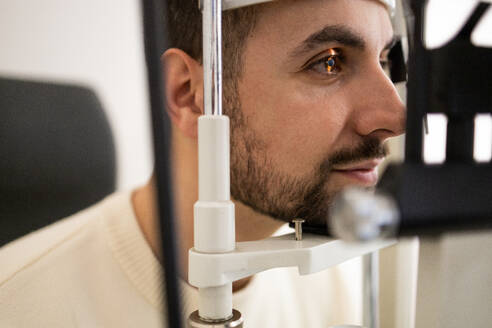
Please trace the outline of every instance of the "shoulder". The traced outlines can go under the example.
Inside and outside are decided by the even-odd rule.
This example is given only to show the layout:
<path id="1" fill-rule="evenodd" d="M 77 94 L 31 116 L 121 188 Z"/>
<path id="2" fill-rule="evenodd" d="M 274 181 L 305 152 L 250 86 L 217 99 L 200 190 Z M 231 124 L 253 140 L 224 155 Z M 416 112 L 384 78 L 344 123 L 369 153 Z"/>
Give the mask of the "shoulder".
<path id="1" fill-rule="evenodd" d="M 19 273 L 36 264 L 43 261 L 49 255 L 57 252 L 60 247 L 66 247 L 72 243 L 92 227 L 95 227 L 108 210 L 108 208 L 114 206 L 115 198 L 121 198 L 121 194 L 114 194 L 89 208 L 84 210 L 44 228 L 29 234 L 0 248 L 0 262 L 2 265 L 2 270 L 0 270 L 0 287 Z"/>
<path id="2" fill-rule="evenodd" d="M 136 297 L 139 291 L 128 277 L 129 268 L 122 267 L 113 248 L 121 244 L 110 241 L 118 237 L 124 241 L 138 235 L 131 206 L 131 193 L 124 192 L 111 195 L 94 206 L 7 245 L 0 250 L 0 326 L 24 327 L 39 326 L 47 327 L 112 326 L 128 327 L 135 326 L 133 321 L 122 321 L 121 307 L 128 311 L 137 307 L 146 315 L 135 318 L 144 322 L 156 320 L 155 308 L 148 306 L 147 300 L 141 296 Z M 138 277 L 146 281 L 142 275 L 141 254 L 135 254 L 136 260 L 131 262 Z M 115 249 L 123 252 L 127 243 L 120 247 Z M 131 245 L 126 249 L 130 253 L 134 250 Z M 142 237 L 141 242 L 146 243 Z M 122 264 L 128 264 L 128 260 Z"/>
<path id="3" fill-rule="evenodd" d="M 0 249 L 0 263 L 2 263 L 2 269 L 0 272 L 0 285 L 18 272 L 40 260 L 47 254 L 57 248 L 63 243 L 68 241 L 89 223 L 95 219 L 98 215 L 97 207 L 91 207 L 72 216 L 59 221 L 51 225 L 37 231 L 31 233 L 6 245 Z"/>

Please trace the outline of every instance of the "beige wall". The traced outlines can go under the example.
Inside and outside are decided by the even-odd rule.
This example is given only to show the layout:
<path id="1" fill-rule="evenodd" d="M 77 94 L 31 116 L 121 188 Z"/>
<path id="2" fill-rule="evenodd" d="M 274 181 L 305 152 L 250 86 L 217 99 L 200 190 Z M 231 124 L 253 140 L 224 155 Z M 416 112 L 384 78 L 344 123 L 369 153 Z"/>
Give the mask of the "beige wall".
<path id="1" fill-rule="evenodd" d="M 422 239 L 421 244 L 417 306 L 417 313 L 416 328 L 432 327 L 439 328 L 490 327 L 492 322 L 492 232 L 478 232 L 477 233 L 455 234 L 448 234 L 436 239 Z"/>

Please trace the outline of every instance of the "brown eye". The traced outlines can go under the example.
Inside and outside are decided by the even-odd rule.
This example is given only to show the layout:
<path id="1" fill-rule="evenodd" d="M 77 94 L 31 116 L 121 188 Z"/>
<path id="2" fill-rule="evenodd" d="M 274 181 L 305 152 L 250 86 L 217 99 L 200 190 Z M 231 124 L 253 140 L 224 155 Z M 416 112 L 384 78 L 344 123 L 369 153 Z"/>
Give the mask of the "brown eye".
<path id="1" fill-rule="evenodd" d="M 334 49 L 329 49 L 327 56 L 323 57 L 309 65 L 307 68 L 317 73 L 327 75 L 335 75 L 341 70 L 340 65 L 340 61 L 341 61 L 339 53 Z"/>
<path id="2" fill-rule="evenodd" d="M 327 73 L 333 73 L 337 68 L 337 59 L 335 56 L 331 56 L 327 58 L 325 62 L 326 70 Z"/>

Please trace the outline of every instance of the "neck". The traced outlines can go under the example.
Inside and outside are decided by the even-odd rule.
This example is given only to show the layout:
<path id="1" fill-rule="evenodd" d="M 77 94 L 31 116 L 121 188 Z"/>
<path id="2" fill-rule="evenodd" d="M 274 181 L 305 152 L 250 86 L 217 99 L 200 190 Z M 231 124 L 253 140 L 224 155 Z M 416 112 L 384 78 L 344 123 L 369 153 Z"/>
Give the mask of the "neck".
<path id="1" fill-rule="evenodd" d="M 175 206 L 178 256 L 180 267 L 180 276 L 187 282 L 188 268 L 188 250 L 193 247 L 193 206 L 198 198 L 198 164 L 196 139 L 187 139 L 182 136 L 173 134 L 173 145 L 172 149 L 173 161 L 173 193 Z M 162 260 L 159 249 L 158 226 L 158 216 L 155 201 L 156 190 L 155 185 L 155 178 L 151 179 L 145 186 L 135 190 L 132 197 L 132 202 L 139 225 L 149 245 L 158 258 Z M 264 239 L 272 235 L 283 223 L 257 213 L 240 202 L 235 201 L 236 242 Z M 249 283 L 251 279 L 247 278 L 233 283 L 233 290 L 238 291 Z"/>

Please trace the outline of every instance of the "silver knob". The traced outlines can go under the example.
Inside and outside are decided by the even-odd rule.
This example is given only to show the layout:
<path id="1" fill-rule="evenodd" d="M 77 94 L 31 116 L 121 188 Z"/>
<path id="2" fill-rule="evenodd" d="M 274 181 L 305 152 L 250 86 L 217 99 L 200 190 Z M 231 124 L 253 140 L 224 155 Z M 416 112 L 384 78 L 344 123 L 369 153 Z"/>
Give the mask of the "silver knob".
<path id="1" fill-rule="evenodd" d="M 227 320 L 221 321 L 207 321 L 200 317 L 198 310 L 190 314 L 188 321 L 188 328 L 242 328 L 244 320 L 241 313 L 233 308 L 233 314 L 231 318 Z"/>
<path id="2" fill-rule="evenodd" d="M 306 221 L 302 219 L 295 219 L 291 221 L 294 223 L 295 229 L 295 240 L 297 241 L 301 241 L 302 239 L 302 223 L 303 223 Z"/>

